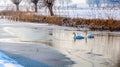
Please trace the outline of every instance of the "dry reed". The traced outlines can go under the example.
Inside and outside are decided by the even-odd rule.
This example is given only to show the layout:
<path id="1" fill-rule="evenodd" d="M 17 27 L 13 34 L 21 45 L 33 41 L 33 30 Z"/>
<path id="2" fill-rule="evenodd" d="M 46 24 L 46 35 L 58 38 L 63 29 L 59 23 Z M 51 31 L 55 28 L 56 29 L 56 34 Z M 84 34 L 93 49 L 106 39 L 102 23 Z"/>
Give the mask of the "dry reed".
<path id="1" fill-rule="evenodd" d="M 38 15 L 31 12 L 26 12 L 18 11 L 20 12 L 12 11 L 1 11 L 0 14 L 2 16 L 9 16 L 7 18 L 12 20 L 23 21 L 32 22 L 43 23 L 54 24 L 59 25 L 63 25 L 63 21 L 66 25 L 66 26 L 70 26 L 75 27 L 77 25 L 86 25 L 92 30 L 105 30 L 116 31 L 120 31 L 120 20 L 115 20 L 111 18 L 107 19 L 90 19 L 76 18 L 71 19 L 71 18 L 66 17 L 52 16 L 48 16 Z"/>

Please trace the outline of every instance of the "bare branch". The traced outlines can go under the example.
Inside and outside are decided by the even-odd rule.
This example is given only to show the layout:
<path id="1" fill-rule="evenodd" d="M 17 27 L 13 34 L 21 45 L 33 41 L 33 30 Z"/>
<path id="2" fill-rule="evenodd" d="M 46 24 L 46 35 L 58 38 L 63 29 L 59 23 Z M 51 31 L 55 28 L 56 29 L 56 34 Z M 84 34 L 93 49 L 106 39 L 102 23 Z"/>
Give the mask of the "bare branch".
<path id="1" fill-rule="evenodd" d="M 19 11 L 19 5 L 22 0 L 11 0 L 13 3 L 14 4 L 16 5 L 16 10 Z"/>

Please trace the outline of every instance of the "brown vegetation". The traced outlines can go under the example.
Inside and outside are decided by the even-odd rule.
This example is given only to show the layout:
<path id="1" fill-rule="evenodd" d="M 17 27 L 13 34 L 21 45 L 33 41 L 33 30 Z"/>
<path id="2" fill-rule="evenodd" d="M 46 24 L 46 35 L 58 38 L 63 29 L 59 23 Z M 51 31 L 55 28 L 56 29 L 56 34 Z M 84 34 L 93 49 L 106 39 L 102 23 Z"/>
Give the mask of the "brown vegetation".
<path id="1" fill-rule="evenodd" d="M 65 17 L 53 16 L 49 16 L 37 15 L 31 12 L 26 12 L 16 11 L 18 12 L 14 11 L 1 11 L 0 14 L 2 16 L 9 16 L 7 18 L 9 19 L 23 21 L 33 22 L 42 23 L 54 24 L 58 25 L 62 25 L 76 27 L 78 25 L 87 25 L 90 30 L 105 30 L 116 31 L 120 31 L 120 20 L 115 20 L 110 18 L 108 19 L 87 19 L 77 18 L 73 18 L 73 19 Z"/>
<path id="2" fill-rule="evenodd" d="M 92 30 L 105 30 L 116 31 L 120 31 L 120 21 L 119 20 L 107 19 L 91 19 L 89 23 L 90 23 L 89 27 L 90 26 L 89 28 Z"/>

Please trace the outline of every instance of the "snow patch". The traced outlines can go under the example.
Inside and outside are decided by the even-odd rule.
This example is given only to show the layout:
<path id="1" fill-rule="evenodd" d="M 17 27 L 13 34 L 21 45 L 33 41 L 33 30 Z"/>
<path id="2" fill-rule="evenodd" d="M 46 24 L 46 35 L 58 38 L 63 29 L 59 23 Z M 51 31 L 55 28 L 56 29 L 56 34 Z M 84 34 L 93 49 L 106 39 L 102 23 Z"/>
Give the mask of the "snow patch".
<path id="1" fill-rule="evenodd" d="M 23 67 L 23 66 L 19 64 L 15 61 L 4 54 L 5 53 L 0 52 L 0 67 Z"/>

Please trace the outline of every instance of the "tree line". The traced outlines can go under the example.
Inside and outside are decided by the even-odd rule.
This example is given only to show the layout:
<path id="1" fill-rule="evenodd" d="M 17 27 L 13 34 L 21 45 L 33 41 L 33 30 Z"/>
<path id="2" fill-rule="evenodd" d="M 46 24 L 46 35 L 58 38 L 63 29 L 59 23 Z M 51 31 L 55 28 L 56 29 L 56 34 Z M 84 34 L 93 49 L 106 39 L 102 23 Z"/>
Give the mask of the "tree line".
<path id="1" fill-rule="evenodd" d="M 38 4 L 39 4 L 43 7 L 47 7 L 49 11 L 51 16 L 55 15 L 54 14 L 53 11 L 53 7 L 55 0 L 30 0 L 30 2 L 34 4 L 35 8 L 34 6 L 34 11 L 37 12 L 38 12 Z M 22 0 L 11 0 L 13 3 L 14 4 L 16 5 L 16 10 L 19 11 L 19 4 L 20 4 Z"/>
<path id="2" fill-rule="evenodd" d="M 97 8 L 102 7 L 113 7 L 120 6 L 120 0 L 87 0 L 87 2 L 90 8 L 91 7 L 99 7 Z"/>

